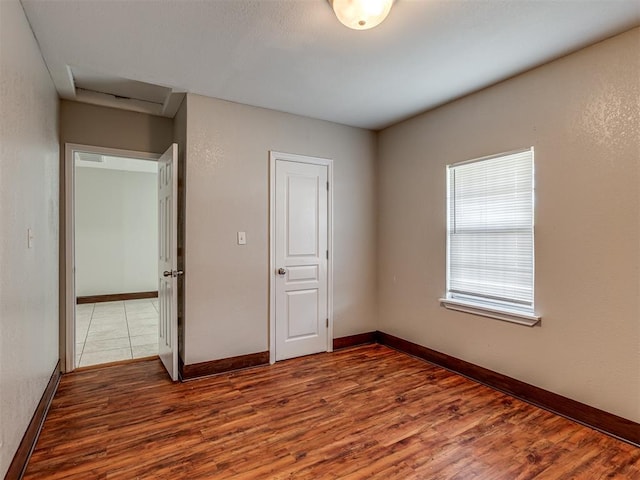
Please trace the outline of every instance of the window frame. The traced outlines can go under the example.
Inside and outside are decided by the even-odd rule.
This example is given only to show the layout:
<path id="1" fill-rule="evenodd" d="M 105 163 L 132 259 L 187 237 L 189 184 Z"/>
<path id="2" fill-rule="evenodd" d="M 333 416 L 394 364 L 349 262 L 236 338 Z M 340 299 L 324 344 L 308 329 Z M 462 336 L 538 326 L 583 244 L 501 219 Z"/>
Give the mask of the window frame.
<path id="1" fill-rule="evenodd" d="M 491 155 L 446 165 L 446 190 L 447 194 L 446 207 L 447 222 L 446 233 L 446 294 L 438 300 L 447 309 L 505 321 L 532 327 L 540 323 L 541 317 L 535 313 L 535 161 L 534 146 L 530 147 Z M 450 261 L 451 249 L 451 210 L 450 198 L 452 194 L 451 189 L 451 168 L 494 159 L 530 151 L 531 156 L 532 194 L 532 210 L 531 214 L 533 239 L 531 257 L 533 265 L 532 294 L 532 303 L 530 309 L 519 309 L 509 305 L 500 305 L 500 302 L 480 301 L 474 298 L 451 297 L 451 265 Z"/>

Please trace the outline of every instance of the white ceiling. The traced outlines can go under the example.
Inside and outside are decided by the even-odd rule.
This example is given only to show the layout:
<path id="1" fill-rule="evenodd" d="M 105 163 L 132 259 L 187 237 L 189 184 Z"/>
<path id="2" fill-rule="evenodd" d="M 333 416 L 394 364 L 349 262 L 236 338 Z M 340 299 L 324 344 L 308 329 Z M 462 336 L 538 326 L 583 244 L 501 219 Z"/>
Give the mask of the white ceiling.
<path id="1" fill-rule="evenodd" d="M 376 130 L 477 90 L 640 24 L 640 0 L 397 0 L 384 24 L 369 31 L 352 31 L 338 22 L 327 0 L 83 0 L 21 0 L 61 97 L 76 98 L 71 69 L 144 82 L 183 92 L 190 92 Z"/>

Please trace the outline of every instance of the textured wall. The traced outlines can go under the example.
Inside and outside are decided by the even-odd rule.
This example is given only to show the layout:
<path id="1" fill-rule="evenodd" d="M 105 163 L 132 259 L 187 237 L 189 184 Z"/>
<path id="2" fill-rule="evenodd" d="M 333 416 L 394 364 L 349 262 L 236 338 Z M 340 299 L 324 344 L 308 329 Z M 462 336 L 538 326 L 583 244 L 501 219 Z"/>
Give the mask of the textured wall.
<path id="1" fill-rule="evenodd" d="M 141 172 L 84 167 L 75 167 L 75 208 L 76 292 L 78 296 L 154 291 L 158 290 L 158 210 L 157 173 Z"/>
<path id="2" fill-rule="evenodd" d="M 640 417 L 640 29 L 635 29 L 391 128 L 380 133 L 379 291 L 380 330 L 516 378 L 638 422 Z M 536 189 L 536 309 L 543 318 L 541 327 L 530 328 L 444 309 L 437 300 L 445 293 L 446 237 L 446 193 L 445 170 L 446 164 L 534 145 L 535 149 Z"/>
<path id="3" fill-rule="evenodd" d="M 334 337 L 374 330 L 376 326 L 375 237 L 375 160 L 376 138 L 373 132 L 293 115 L 194 95 L 187 95 L 187 138 L 186 257 L 185 272 L 186 304 L 185 360 L 188 364 L 268 350 L 269 220 L 269 150 L 330 158 L 334 160 Z M 246 231 L 247 246 L 236 246 L 236 231 Z"/>
<path id="4" fill-rule="evenodd" d="M 2 0 L 0 4 L 0 104 L 3 112 L 0 118 L 0 279 L 0 445 L 0 478 L 4 475 L 58 361 L 58 178 L 59 171 L 57 117 L 58 98 L 19 2 L 15 0 Z M 33 247 L 27 249 L 27 231 L 30 227 L 33 232 Z"/>
<path id="5" fill-rule="evenodd" d="M 154 153 L 163 153 L 172 142 L 173 130 L 173 119 L 135 112 L 65 100 L 60 101 L 60 135 L 62 143 L 73 143 Z"/>

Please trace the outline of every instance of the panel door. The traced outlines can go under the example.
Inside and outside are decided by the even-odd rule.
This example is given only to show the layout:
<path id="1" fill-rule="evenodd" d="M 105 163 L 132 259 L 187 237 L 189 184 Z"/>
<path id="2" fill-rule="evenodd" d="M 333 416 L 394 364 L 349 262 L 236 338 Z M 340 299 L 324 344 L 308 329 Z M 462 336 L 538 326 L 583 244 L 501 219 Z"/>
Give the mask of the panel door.
<path id="1" fill-rule="evenodd" d="M 158 288 L 159 310 L 158 352 L 161 360 L 170 377 L 175 381 L 178 379 L 177 296 L 177 276 L 182 273 L 177 271 L 177 144 L 173 143 L 158 161 L 158 226 L 159 230 L 158 267 L 159 289 Z"/>
<path id="2" fill-rule="evenodd" d="M 280 360 L 325 351 L 328 345 L 327 264 L 328 215 L 327 166 L 281 160 L 277 160 L 275 168 L 275 273 L 275 359 Z"/>

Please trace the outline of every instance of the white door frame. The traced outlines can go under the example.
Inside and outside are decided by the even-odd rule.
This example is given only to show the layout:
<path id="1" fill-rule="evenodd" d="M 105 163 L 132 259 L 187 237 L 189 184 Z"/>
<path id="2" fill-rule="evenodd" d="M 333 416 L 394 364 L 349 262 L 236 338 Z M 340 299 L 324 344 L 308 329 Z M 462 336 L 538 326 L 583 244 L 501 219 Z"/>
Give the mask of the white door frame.
<path id="1" fill-rule="evenodd" d="M 71 143 L 65 143 L 64 180 L 64 197 L 65 201 L 64 218 L 65 243 L 64 258 L 65 267 L 64 284 L 60 286 L 64 289 L 65 321 L 64 331 L 65 337 L 65 349 L 64 374 L 75 370 L 75 312 L 76 300 L 75 277 L 75 186 L 74 152 L 85 152 L 111 156 L 133 158 L 143 160 L 157 160 L 160 156 L 159 154 Z"/>
<path id="2" fill-rule="evenodd" d="M 333 352 L 333 161 L 329 159 L 279 152 L 270 150 L 270 178 L 269 211 L 269 294 L 269 342 L 270 364 L 275 363 L 276 353 L 276 340 L 275 336 L 276 330 L 275 322 L 276 318 L 275 305 L 276 294 L 275 283 L 276 279 L 275 248 L 275 180 L 276 162 L 279 160 L 323 166 L 327 166 L 327 178 L 329 185 L 327 196 L 327 247 L 328 251 L 327 270 L 327 312 L 329 325 L 327 331 L 327 352 Z"/>

